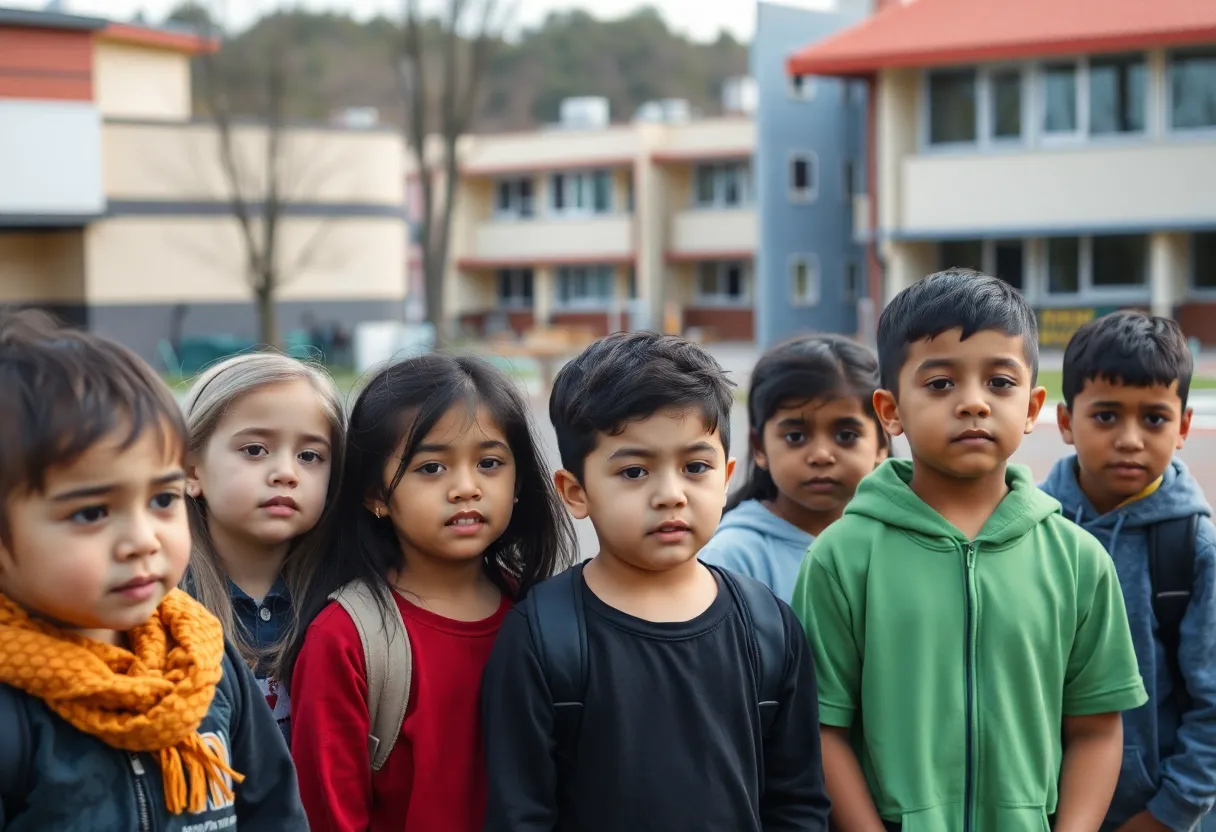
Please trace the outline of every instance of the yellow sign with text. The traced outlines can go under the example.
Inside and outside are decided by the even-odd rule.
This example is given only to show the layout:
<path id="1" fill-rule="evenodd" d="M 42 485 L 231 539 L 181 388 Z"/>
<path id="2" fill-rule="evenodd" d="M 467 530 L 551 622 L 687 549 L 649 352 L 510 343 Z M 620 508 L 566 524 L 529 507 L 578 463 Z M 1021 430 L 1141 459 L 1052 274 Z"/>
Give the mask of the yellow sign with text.
<path id="1" fill-rule="evenodd" d="M 1070 308 L 1050 308 L 1038 310 L 1039 344 L 1041 348 L 1063 349 L 1078 329 L 1083 325 L 1097 318 L 1113 312 L 1116 308 L 1072 307 Z"/>

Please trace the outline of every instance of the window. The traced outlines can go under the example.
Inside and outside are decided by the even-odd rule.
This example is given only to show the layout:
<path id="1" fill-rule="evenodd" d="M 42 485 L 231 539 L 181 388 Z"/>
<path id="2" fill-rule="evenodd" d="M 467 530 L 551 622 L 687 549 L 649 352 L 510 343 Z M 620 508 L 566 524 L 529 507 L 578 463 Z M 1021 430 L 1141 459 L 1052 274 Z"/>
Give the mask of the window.
<path id="1" fill-rule="evenodd" d="M 1047 240 L 1048 288 L 1049 294 L 1077 294 L 1080 290 L 1080 280 L 1081 268 L 1080 258 L 1081 250 L 1079 238 L 1051 238 Z"/>
<path id="2" fill-rule="evenodd" d="M 612 179 L 610 172 L 601 170 L 575 173 L 553 173 L 550 178 L 550 203 L 553 213 L 561 215 L 600 214 L 611 212 Z"/>
<path id="3" fill-rule="evenodd" d="M 533 302 L 533 287 L 534 277 L 532 269 L 523 268 L 519 269 L 499 269 L 497 276 L 499 305 L 505 307 L 531 307 Z"/>
<path id="4" fill-rule="evenodd" d="M 844 300 L 848 303 L 856 302 L 862 295 L 859 279 L 859 270 L 856 263 L 850 262 L 845 265 L 844 288 Z"/>
<path id="5" fill-rule="evenodd" d="M 815 91 L 814 80 L 813 76 L 795 74 L 788 77 L 788 91 L 789 97 L 796 100 L 805 101 L 809 100 L 814 97 Z"/>
<path id="6" fill-rule="evenodd" d="M 1043 131 L 1048 134 L 1064 134 L 1075 133 L 1079 130 L 1077 68 L 1076 62 L 1064 63 L 1048 64 L 1043 67 Z"/>
<path id="7" fill-rule="evenodd" d="M 1024 289 L 1024 243 L 1020 240 L 1002 240 L 995 242 L 994 251 L 995 275 L 1020 291 Z"/>
<path id="8" fill-rule="evenodd" d="M 843 165 L 843 195 L 846 201 L 850 200 L 856 192 L 855 177 L 855 168 L 854 163 L 850 160 L 846 160 Z"/>
<path id="9" fill-rule="evenodd" d="M 1169 66 L 1170 102 L 1170 125 L 1174 129 L 1216 128 L 1216 49 L 1209 49 L 1179 52 L 1171 55 Z"/>
<path id="10" fill-rule="evenodd" d="M 1103 288 L 1110 287 L 1142 286 L 1147 284 L 1148 262 L 1148 241 L 1145 235 L 1112 235 L 1093 237 L 1091 242 L 1092 250 L 1092 267 L 1091 286 Z"/>
<path id="11" fill-rule="evenodd" d="M 989 84 L 991 92 L 990 117 L 990 136 L 995 139 L 1019 139 L 1022 134 L 1022 73 L 1020 69 L 1002 69 L 990 73 Z"/>
<path id="12" fill-rule="evenodd" d="M 977 138 L 977 75 L 974 69 L 934 70 L 928 74 L 929 125 L 929 144 L 937 144 L 975 142 Z"/>
<path id="13" fill-rule="evenodd" d="M 615 273 L 611 265 L 596 265 L 590 266 L 580 265 L 578 266 L 563 266 L 556 269 L 555 274 L 556 299 L 560 306 L 602 306 L 611 302 L 614 296 L 613 278 Z"/>
<path id="14" fill-rule="evenodd" d="M 1216 231 L 1195 233 L 1192 237 L 1192 285 L 1197 289 L 1216 290 Z"/>
<path id="15" fill-rule="evenodd" d="M 814 255 L 792 255 L 789 266 L 792 300 L 794 304 L 804 306 L 813 306 L 818 304 L 820 299 L 820 285 L 818 261 Z"/>
<path id="16" fill-rule="evenodd" d="M 698 265 L 695 295 L 698 302 L 703 303 L 723 305 L 737 305 L 746 303 L 749 299 L 747 280 L 747 265 L 739 261 L 723 261 L 721 262 L 703 262 Z"/>
<path id="17" fill-rule="evenodd" d="M 739 162 L 698 165 L 695 170 L 695 189 L 694 202 L 697 207 L 708 208 L 728 208 L 741 206 L 750 202 L 750 162 Z"/>
<path id="18" fill-rule="evenodd" d="M 980 271 L 984 270 L 983 240 L 942 241 L 938 246 L 938 270 L 953 268 L 966 268 Z"/>
<path id="19" fill-rule="evenodd" d="M 793 153 L 790 158 L 790 200 L 798 202 L 810 202 L 816 200 L 818 183 L 817 158 L 814 153 Z"/>
<path id="20" fill-rule="evenodd" d="M 1092 57 L 1088 69 L 1089 107 L 1089 134 L 1096 135 L 1143 132 L 1145 127 L 1147 71 L 1146 62 L 1142 56 Z"/>
<path id="21" fill-rule="evenodd" d="M 533 181 L 529 178 L 500 179 L 497 183 L 495 213 L 500 216 L 523 218 L 533 217 Z"/>

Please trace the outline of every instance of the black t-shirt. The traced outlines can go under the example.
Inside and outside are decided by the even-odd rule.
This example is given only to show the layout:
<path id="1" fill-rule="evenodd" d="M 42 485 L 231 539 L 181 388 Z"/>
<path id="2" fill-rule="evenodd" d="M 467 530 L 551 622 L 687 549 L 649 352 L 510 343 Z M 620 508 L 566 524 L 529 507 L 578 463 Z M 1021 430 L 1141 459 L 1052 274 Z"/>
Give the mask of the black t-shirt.
<path id="1" fill-rule="evenodd" d="M 719 575 L 717 597 L 704 613 L 685 623 L 646 622 L 610 607 L 593 594 L 579 576 L 585 607 L 588 654 L 587 691 L 571 770 L 558 771 L 554 753 L 554 709 L 523 611 L 517 608 L 505 620 L 484 676 L 483 707 L 488 776 L 487 832 L 538 830 L 566 832 L 718 832 L 826 830 L 829 804 L 824 787 L 820 754 L 817 697 L 812 658 L 803 632 L 791 609 L 781 602 L 789 655 L 780 709 L 766 746 L 762 739 L 755 675 L 750 664 L 746 623 Z"/>

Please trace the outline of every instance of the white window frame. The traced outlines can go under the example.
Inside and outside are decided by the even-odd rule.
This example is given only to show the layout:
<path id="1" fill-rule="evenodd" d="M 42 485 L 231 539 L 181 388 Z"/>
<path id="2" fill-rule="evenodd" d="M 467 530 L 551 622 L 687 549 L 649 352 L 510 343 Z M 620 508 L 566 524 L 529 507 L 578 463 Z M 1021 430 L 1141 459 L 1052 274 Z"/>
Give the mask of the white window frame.
<path id="1" fill-rule="evenodd" d="M 516 220 L 531 220 L 537 217 L 537 182 L 534 176 L 526 176 L 507 176 L 499 177 L 494 180 L 493 201 L 493 215 L 495 219 Z M 520 185 L 525 181 L 531 181 L 530 210 L 527 214 L 523 212 L 522 198 Z M 502 208 L 499 204 L 499 194 L 503 184 L 510 186 L 512 190 L 511 203 L 507 208 Z"/>
<path id="2" fill-rule="evenodd" d="M 595 216 L 605 216 L 614 213 L 615 201 L 615 184 L 611 169 L 606 169 L 553 170 L 547 177 L 546 206 L 548 215 L 558 217 L 574 217 L 583 218 Z M 601 176 L 608 182 L 608 202 L 605 210 L 597 210 L 594 205 L 595 185 L 596 178 Z M 577 188 L 576 182 L 584 182 L 588 201 L 585 207 L 574 207 L 572 197 Z M 564 207 L 559 209 L 554 204 L 555 185 L 558 176 L 562 177 Z"/>
<path id="3" fill-rule="evenodd" d="M 1036 297 L 1045 303 L 1056 305 L 1090 305 L 1147 302 L 1151 297 L 1151 236 L 1147 233 L 1130 236 L 1143 236 L 1150 245 L 1146 245 L 1143 283 L 1135 286 L 1111 286 L 1095 287 L 1093 283 L 1093 237 L 1123 235 L 1058 235 L 1079 240 L 1079 272 L 1078 291 L 1074 293 L 1052 293 L 1050 283 L 1050 261 L 1048 255 L 1048 238 L 1042 238 L 1042 250 Z"/>
<path id="4" fill-rule="evenodd" d="M 1142 142 L 1152 135 L 1154 128 L 1154 111 L 1163 105 L 1153 75 L 1153 61 L 1146 51 L 1131 50 L 1101 57 L 1140 57 L 1146 72 L 1144 107 L 1144 128 L 1138 132 L 1095 134 L 1090 131 L 1091 104 L 1090 85 L 1091 56 L 1063 56 L 1036 62 L 1033 67 L 1034 108 L 1032 114 L 1032 125 L 1039 142 L 1043 147 L 1054 148 L 1090 144 L 1122 144 Z M 1074 79 L 1077 86 L 1077 129 L 1071 132 L 1047 133 L 1044 123 L 1046 112 L 1045 67 L 1052 64 L 1072 64 L 1074 68 Z M 1164 115 L 1167 123 L 1169 114 L 1167 109 Z M 1165 81 L 1168 87 L 1168 67 Z"/>
<path id="5" fill-rule="evenodd" d="M 691 204 L 695 210 L 744 210 L 753 204 L 752 169 L 750 160 L 738 159 L 713 162 L 698 163 L 694 166 L 691 191 Z M 729 168 L 735 169 L 738 179 L 739 201 L 733 205 L 726 202 L 725 197 L 726 188 L 724 171 Z M 713 196 L 710 202 L 701 202 L 699 188 L 701 174 L 709 170 L 713 183 Z"/>
<path id="6" fill-rule="evenodd" d="M 531 309 L 535 302 L 536 279 L 535 270 L 529 267 L 499 268 L 495 273 L 495 292 L 497 303 L 501 308 L 510 309 Z M 512 293 L 505 298 L 501 293 L 501 281 L 505 275 L 511 285 Z M 527 299 L 522 291 L 523 285 L 530 279 L 532 287 L 532 300 Z"/>
<path id="7" fill-rule="evenodd" d="M 818 156 L 814 151 L 806 150 L 793 150 L 788 153 L 787 174 L 787 191 L 790 202 L 796 204 L 808 204 L 816 202 L 819 194 L 820 180 L 820 169 Z M 811 187 L 800 190 L 795 188 L 793 179 L 794 165 L 797 160 L 805 160 L 807 164 Z"/>
<path id="8" fill-rule="evenodd" d="M 1216 124 L 1207 126 L 1175 128 L 1172 123 L 1173 97 L 1173 86 L 1171 82 L 1171 71 L 1175 55 L 1179 52 L 1202 51 L 1209 51 L 1201 45 L 1197 48 L 1190 48 L 1182 47 L 1166 50 L 1162 67 L 1163 75 L 1161 82 L 1163 89 L 1163 110 L 1161 121 L 1165 133 L 1173 138 L 1208 140 L 1216 136 Z"/>
<path id="9" fill-rule="evenodd" d="M 584 309 L 600 310 L 611 306 L 617 296 L 617 268 L 610 264 L 571 264 L 558 266 L 553 271 L 553 300 L 554 308 L 565 310 Z M 573 276 L 577 270 L 585 270 L 589 278 L 593 272 L 605 273 L 608 292 L 607 297 L 583 297 L 567 300 L 561 299 L 561 285 L 564 279 Z"/>
<path id="10" fill-rule="evenodd" d="M 1002 243 L 1020 243 L 1022 247 L 1022 286 L 1021 291 L 1029 300 L 1035 284 L 1034 264 L 1032 258 L 1033 247 L 1031 239 L 1014 237 L 988 238 L 972 237 L 965 240 L 978 240 L 981 244 L 981 262 L 971 266 L 986 274 L 997 275 L 996 247 Z M 952 242 L 960 242 L 964 240 L 939 240 L 935 245 Z M 945 264 L 944 267 L 962 266 L 967 268 L 968 264 L 958 263 L 954 264 Z M 936 255 L 935 263 L 939 261 Z"/>
<path id="11" fill-rule="evenodd" d="M 793 101 L 806 102 L 816 98 L 816 76 L 796 73 L 787 75 L 787 97 Z"/>
<path id="12" fill-rule="evenodd" d="M 922 71 L 920 82 L 921 87 L 918 138 L 919 149 L 927 153 L 953 153 L 1016 148 L 1029 145 L 1032 135 L 1032 118 L 1034 111 L 1031 105 L 1032 94 L 1031 67 L 1025 64 L 1003 62 L 999 63 L 950 68 L 975 70 L 976 118 L 974 141 L 931 143 L 931 101 L 929 80 L 932 70 Z M 993 75 L 1016 70 L 1020 76 L 1021 131 L 1018 137 L 997 137 L 994 133 L 993 117 L 995 110 Z"/>
<path id="13" fill-rule="evenodd" d="M 749 262 L 742 260 L 723 260 L 721 261 L 702 261 L 697 263 L 694 275 L 694 303 L 699 306 L 736 307 L 751 305 L 752 270 Z M 726 291 L 730 267 L 739 267 L 742 293 L 737 297 L 732 297 Z M 710 273 L 711 269 L 716 284 L 715 291 L 711 293 L 703 292 L 702 277 Z"/>
<path id="14" fill-rule="evenodd" d="M 822 278 L 819 258 L 816 254 L 804 253 L 796 253 L 789 256 L 787 270 L 787 278 L 789 287 L 791 303 L 795 306 L 802 307 L 817 307 L 822 300 Z M 811 292 L 807 295 L 799 295 L 797 291 L 796 271 L 799 265 L 806 265 Z"/>

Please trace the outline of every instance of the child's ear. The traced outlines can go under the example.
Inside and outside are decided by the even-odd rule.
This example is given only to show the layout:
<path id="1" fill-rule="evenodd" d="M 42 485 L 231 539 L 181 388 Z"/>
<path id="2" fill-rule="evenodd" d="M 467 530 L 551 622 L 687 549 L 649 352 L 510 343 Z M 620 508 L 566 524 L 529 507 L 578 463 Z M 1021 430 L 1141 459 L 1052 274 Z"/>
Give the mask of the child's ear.
<path id="1" fill-rule="evenodd" d="M 195 462 L 191 457 L 187 457 L 187 462 L 185 471 L 186 475 L 186 495 L 194 499 L 197 499 L 203 496 L 201 482 L 198 475 L 197 466 Z"/>
<path id="2" fill-rule="evenodd" d="M 574 518 L 580 520 L 590 516 L 586 491 L 577 478 L 568 470 L 562 469 L 555 472 L 554 477 L 554 484 L 558 494 Z"/>
<path id="3" fill-rule="evenodd" d="M 1193 413 L 1192 408 L 1187 408 L 1184 412 L 1180 422 L 1180 428 L 1179 435 L 1176 445 L 1176 450 L 1181 450 L 1189 436 L 1189 432 L 1191 428 Z"/>
<path id="4" fill-rule="evenodd" d="M 1045 388 L 1040 385 L 1032 389 L 1029 404 L 1026 425 L 1024 431 L 1025 434 L 1029 434 L 1033 431 L 1042 410 L 1045 404 L 1047 392 Z"/>
<path id="5" fill-rule="evenodd" d="M 389 516 L 389 511 L 387 503 L 380 495 L 373 493 L 369 493 L 365 496 L 364 505 L 368 512 L 372 514 L 378 519 Z"/>
<path id="6" fill-rule="evenodd" d="M 903 431 L 902 422 L 899 416 L 897 402 L 893 393 L 884 389 L 879 389 L 874 392 L 872 400 L 875 413 L 890 437 L 902 435 Z"/>
<path id="7" fill-rule="evenodd" d="M 1064 402 L 1057 403 L 1057 424 L 1063 441 L 1070 446 L 1074 445 L 1074 437 L 1071 425 L 1071 414 L 1068 408 Z"/>
<path id="8" fill-rule="evenodd" d="M 767 458 L 764 448 L 762 435 L 756 430 L 749 431 L 749 444 L 752 452 L 753 462 L 757 468 L 768 469 Z"/>
<path id="9" fill-rule="evenodd" d="M 737 460 L 733 457 L 729 457 L 726 462 L 726 479 L 725 484 L 728 492 L 731 479 L 736 469 Z"/>

